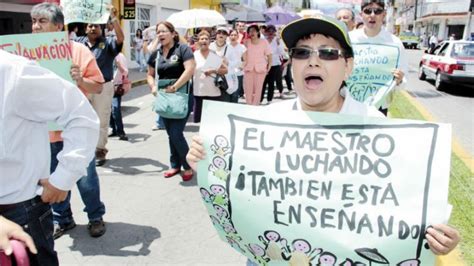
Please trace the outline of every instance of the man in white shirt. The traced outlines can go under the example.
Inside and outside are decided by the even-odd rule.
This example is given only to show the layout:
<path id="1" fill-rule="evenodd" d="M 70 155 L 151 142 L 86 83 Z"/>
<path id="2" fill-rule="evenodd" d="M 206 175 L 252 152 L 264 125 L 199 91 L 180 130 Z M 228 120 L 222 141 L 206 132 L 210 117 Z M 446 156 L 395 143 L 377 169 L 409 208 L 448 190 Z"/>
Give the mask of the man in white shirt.
<path id="1" fill-rule="evenodd" d="M 386 15 L 385 4 L 383 0 L 363 0 L 361 6 L 361 15 L 365 26 L 361 29 L 354 30 L 348 33 L 353 44 L 362 43 L 386 44 L 398 46 L 400 51 L 400 61 L 399 68 L 393 70 L 392 73 L 396 83 L 396 84 L 400 89 L 403 84 L 401 83 L 406 83 L 405 74 L 408 70 L 408 65 L 403 44 L 399 38 L 382 28 Z M 390 93 L 385 100 L 381 107 L 380 111 L 386 115 L 392 99 L 392 93 Z"/>
<path id="2" fill-rule="evenodd" d="M 429 38 L 429 42 L 430 52 L 432 52 L 438 43 L 438 39 L 435 33 L 432 33 L 431 37 Z"/>
<path id="3" fill-rule="evenodd" d="M 279 92 L 280 97 L 282 97 L 283 90 L 282 75 L 281 63 L 281 59 L 284 53 L 283 43 L 280 40 L 276 35 L 276 29 L 274 25 L 268 25 L 265 30 L 265 37 L 270 45 L 272 53 L 272 58 L 271 67 L 265 78 L 265 79 L 262 91 L 261 102 L 263 101 L 264 96 L 266 88 L 268 87 L 267 96 L 267 102 L 271 103 L 274 95 L 275 83 Z"/>
<path id="4" fill-rule="evenodd" d="M 0 215 L 21 225 L 32 237 L 38 250 L 38 255 L 34 256 L 30 254 L 31 265 L 58 265 L 57 254 L 54 250 L 52 213 L 49 203 L 58 203 L 65 199 L 69 190 L 73 187 L 78 178 L 86 174 L 87 165 L 93 157 L 99 130 L 99 119 L 86 98 L 78 88 L 49 71 L 24 58 L 0 50 L 0 198 Z M 62 152 L 58 155 L 59 165 L 53 173 L 49 175 L 50 155 L 47 121 L 52 121 L 64 128 L 62 136 L 65 144 Z"/>

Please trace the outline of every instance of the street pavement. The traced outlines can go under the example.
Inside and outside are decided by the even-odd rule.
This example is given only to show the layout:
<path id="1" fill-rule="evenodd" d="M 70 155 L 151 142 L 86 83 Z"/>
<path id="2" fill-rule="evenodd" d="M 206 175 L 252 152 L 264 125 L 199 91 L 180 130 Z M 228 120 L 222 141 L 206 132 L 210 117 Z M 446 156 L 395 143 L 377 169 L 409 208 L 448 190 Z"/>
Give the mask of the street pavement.
<path id="1" fill-rule="evenodd" d="M 162 173 L 168 169 L 169 159 L 168 137 L 164 130 L 151 131 L 156 115 L 151 109 L 152 97 L 146 84 L 133 88 L 124 98 L 122 104 L 124 118 L 125 130 L 129 137 L 129 141 L 120 141 L 116 138 L 109 138 L 107 161 L 103 167 L 98 167 L 101 189 L 101 197 L 106 207 L 105 221 L 107 228 L 106 234 L 99 238 L 91 238 L 87 231 L 87 215 L 82 211 L 84 207 L 76 187 L 72 191 L 72 207 L 77 227 L 69 231 L 55 242 L 61 265 L 244 265 L 246 259 L 221 240 L 213 227 L 200 196 L 195 177 L 191 182 L 182 182 L 180 175 L 165 180 Z M 188 123 L 185 130 L 185 135 L 187 139 L 198 132 L 198 124 Z M 133 80 L 139 80 L 145 77 L 144 73 L 132 72 L 129 77 Z"/>

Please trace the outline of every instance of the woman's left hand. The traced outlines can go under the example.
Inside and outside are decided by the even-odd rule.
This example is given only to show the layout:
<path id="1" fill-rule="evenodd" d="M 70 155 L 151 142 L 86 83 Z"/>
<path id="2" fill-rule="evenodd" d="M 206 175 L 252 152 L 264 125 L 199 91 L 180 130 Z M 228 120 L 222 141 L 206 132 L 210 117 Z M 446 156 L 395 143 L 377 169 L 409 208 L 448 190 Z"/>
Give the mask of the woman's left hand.
<path id="1" fill-rule="evenodd" d="M 460 236 L 458 231 L 456 229 L 444 224 L 436 224 L 426 230 L 425 236 L 427 240 L 429 246 L 433 253 L 437 255 L 446 255 L 456 247 L 460 240 Z"/>
<path id="2" fill-rule="evenodd" d="M 396 81 L 396 84 L 399 85 L 402 83 L 404 76 L 404 72 L 399 69 L 396 69 L 392 71 L 392 73 Z"/>
<path id="3" fill-rule="evenodd" d="M 167 88 L 165 90 L 166 93 L 172 93 L 176 92 L 176 89 L 174 85 L 169 85 L 171 86 L 167 86 Z"/>

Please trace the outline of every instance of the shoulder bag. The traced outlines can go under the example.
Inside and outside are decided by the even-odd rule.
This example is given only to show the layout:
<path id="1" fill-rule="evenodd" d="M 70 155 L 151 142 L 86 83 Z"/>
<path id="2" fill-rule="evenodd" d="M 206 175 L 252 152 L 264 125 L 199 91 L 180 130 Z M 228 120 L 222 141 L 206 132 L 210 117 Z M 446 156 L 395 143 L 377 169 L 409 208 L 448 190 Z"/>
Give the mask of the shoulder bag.
<path id="1" fill-rule="evenodd" d="M 216 75 L 214 79 L 214 85 L 221 90 L 221 95 L 224 95 L 224 93 L 227 93 L 228 85 L 227 79 L 226 79 L 225 75 L 217 74 Z M 227 45 L 226 45 L 223 57 L 225 58 L 226 53 L 227 49 Z"/>
<path id="2" fill-rule="evenodd" d="M 185 118 L 188 114 L 188 102 L 189 98 L 188 83 L 177 89 L 177 91 L 173 93 L 167 93 L 165 90 L 168 86 L 173 85 L 178 79 L 159 79 L 158 70 L 158 62 L 160 58 L 160 53 L 161 52 L 157 51 L 157 56 L 155 66 L 156 75 L 155 80 L 155 85 L 157 88 L 157 95 L 153 103 L 153 110 L 157 113 L 162 117 L 170 119 L 181 119 Z"/>

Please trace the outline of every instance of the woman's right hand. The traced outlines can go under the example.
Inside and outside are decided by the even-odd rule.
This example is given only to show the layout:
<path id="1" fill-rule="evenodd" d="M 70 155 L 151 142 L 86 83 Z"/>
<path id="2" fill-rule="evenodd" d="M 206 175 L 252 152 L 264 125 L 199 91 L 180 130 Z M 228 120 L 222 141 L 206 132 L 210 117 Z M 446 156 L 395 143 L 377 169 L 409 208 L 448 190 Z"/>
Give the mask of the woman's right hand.
<path id="1" fill-rule="evenodd" d="M 194 171 L 196 171 L 197 165 L 198 162 L 204 159 L 206 155 L 204 147 L 202 138 L 198 135 L 196 135 L 192 137 L 192 142 L 190 146 L 190 148 L 186 157 L 186 159 L 189 164 Z"/>
<path id="2" fill-rule="evenodd" d="M 155 89 L 151 89 L 151 94 L 156 97 L 157 95 L 157 89 L 153 88 Z"/>

